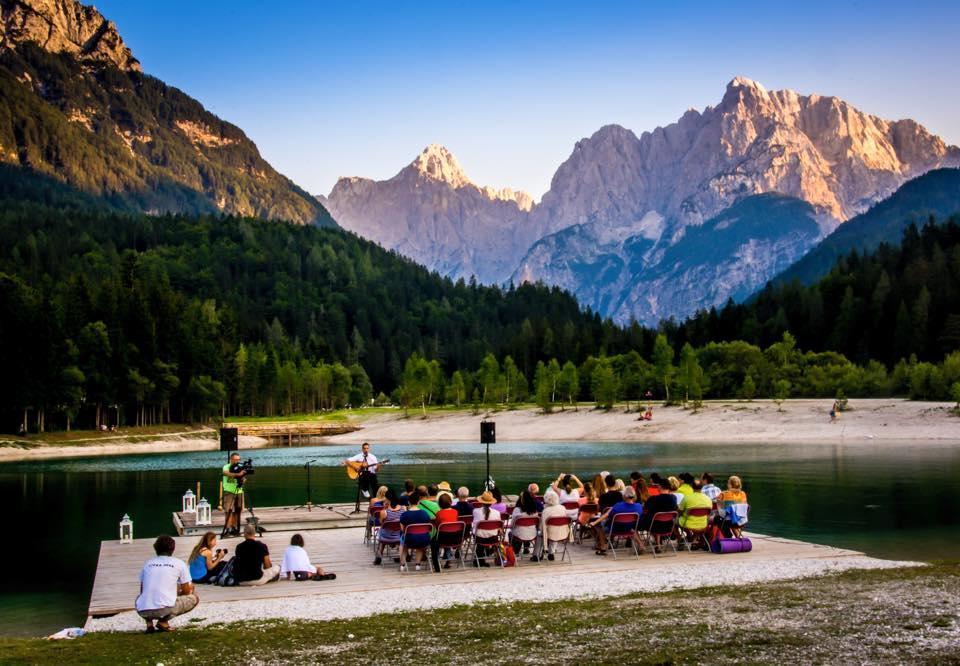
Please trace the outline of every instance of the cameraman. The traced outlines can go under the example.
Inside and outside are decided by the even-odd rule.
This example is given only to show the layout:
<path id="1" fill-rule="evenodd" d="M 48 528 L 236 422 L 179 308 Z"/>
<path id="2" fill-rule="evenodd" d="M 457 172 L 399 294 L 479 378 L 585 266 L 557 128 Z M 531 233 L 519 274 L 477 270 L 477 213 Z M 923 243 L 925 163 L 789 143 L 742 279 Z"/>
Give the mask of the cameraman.
<path id="1" fill-rule="evenodd" d="M 247 472 L 244 466 L 240 461 L 240 456 L 239 452 L 233 452 L 230 457 L 230 462 L 224 465 L 222 469 L 222 508 L 225 514 L 224 534 L 231 535 L 239 535 L 239 521 L 244 507 L 243 502 L 244 497 L 243 483 Z"/>

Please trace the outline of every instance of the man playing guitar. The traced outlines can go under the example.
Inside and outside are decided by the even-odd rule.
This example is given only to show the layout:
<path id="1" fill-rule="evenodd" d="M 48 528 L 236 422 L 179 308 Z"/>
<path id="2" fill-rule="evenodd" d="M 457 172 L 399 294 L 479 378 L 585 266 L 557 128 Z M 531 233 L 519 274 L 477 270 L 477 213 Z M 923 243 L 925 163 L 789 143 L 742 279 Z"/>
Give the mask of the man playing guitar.
<path id="1" fill-rule="evenodd" d="M 375 455 L 370 452 L 370 443 L 364 442 L 361 448 L 361 452 L 341 462 L 341 464 L 348 467 L 348 473 L 351 470 L 359 474 L 359 487 L 364 498 L 369 498 L 371 494 L 376 492 L 379 486 L 377 475 L 378 470 L 381 464 L 385 464 L 387 461 L 380 463 Z"/>

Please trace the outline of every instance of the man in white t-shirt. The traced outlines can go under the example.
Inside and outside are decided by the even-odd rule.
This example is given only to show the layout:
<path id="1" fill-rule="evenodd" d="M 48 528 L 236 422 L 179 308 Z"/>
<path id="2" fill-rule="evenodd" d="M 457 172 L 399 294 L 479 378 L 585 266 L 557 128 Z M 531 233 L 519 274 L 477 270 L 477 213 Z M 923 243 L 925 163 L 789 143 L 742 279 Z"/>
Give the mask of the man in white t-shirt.
<path id="1" fill-rule="evenodd" d="M 154 544 L 156 556 L 145 563 L 140 574 L 140 593 L 136 600 L 135 607 L 139 615 L 145 620 L 147 633 L 158 631 L 172 631 L 168 621 L 174 617 L 192 611 L 199 603 L 199 599 L 195 592 L 188 566 L 182 560 L 172 557 L 176 544 L 171 536 L 162 535 L 157 538 Z"/>
<path id="2" fill-rule="evenodd" d="M 354 463 L 353 467 L 356 468 L 359 462 L 359 485 L 362 493 L 365 498 L 369 498 L 373 492 L 375 494 L 379 486 L 377 476 L 379 465 L 378 459 L 374 454 L 370 452 L 370 443 L 364 442 L 361 448 L 361 452 L 347 459 L 343 464 Z"/>

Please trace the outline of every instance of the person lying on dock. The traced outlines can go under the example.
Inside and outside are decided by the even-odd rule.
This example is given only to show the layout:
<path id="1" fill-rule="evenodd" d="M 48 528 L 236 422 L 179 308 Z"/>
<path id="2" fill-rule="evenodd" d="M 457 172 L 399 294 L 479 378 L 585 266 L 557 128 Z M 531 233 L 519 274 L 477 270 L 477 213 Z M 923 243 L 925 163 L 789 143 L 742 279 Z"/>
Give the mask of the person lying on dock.
<path id="1" fill-rule="evenodd" d="M 237 545 L 233 568 L 235 579 L 240 586 L 257 586 L 278 580 L 280 575 L 280 566 L 272 564 L 269 554 L 269 549 L 262 541 L 258 541 L 256 527 L 248 523 L 243 530 L 244 541 Z"/>
<path id="2" fill-rule="evenodd" d="M 146 633 L 173 631 L 168 623 L 172 618 L 190 612 L 199 604 L 199 598 L 195 592 L 189 569 L 183 561 L 172 556 L 176 545 L 172 537 L 162 534 L 156 540 L 153 546 L 157 556 L 146 561 L 140 573 L 140 593 L 135 602 L 135 607 L 138 613 L 146 622 Z"/>
<path id="3" fill-rule="evenodd" d="M 318 581 L 335 579 L 336 575 L 332 573 L 325 573 L 321 567 L 310 562 L 309 556 L 304 547 L 304 538 L 299 534 L 294 534 L 291 538 L 290 544 L 285 551 L 280 570 L 280 574 L 288 579 L 294 578 L 299 581 L 310 580 Z"/>
<path id="4" fill-rule="evenodd" d="M 209 583 L 215 579 L 225 565 L 224 559 L 228 553 L 226 548 L 216 548 L 218 538 L 214 532 L 206 532 L 195 546 L 188 559 L 188 563 L 193 582 L 197 584 L 204 584 Z"/>

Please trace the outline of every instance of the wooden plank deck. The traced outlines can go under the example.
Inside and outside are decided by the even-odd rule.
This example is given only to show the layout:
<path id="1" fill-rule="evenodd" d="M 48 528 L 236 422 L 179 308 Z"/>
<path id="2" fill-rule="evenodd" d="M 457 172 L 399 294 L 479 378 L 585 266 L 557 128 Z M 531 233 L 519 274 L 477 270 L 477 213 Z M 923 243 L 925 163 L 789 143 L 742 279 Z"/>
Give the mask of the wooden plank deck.
<path id="1" fill-rule="evenodd" d="M 682 553 L 676 557 L 654 558 L 649 552 L 638 560 L 631 555 L 621 555 L 620 559 L 595 557 L 590 544 L 572 547 L 573 563 L 545 562 L 540 565 L 524 561 L 516 568 L 464 569 L 455 568 L 438 575 L 425 571 L 400 574 L 396 565 L 374 566 L 372 549 L 362 544 L 363 528 L 314 530 L 304 536 L 312 561 L 337 574 L 337 580 L 320 582 L 296 582 L 283 580 L 258 587 L 235 587 L 197 586 L 203 603 L 312 595 L 329 596 L 334 604 L 338 594 L 431 585 L 477 583 L 521 577 L 587 576 L 597 572 L 624 571 L 635 575 L 680 564 L 714 563 L 719 567 L 728 562 L 745 559 L 756 561 L 781 561 L 786 566 L 798 559 L 861 555 L 853 551 L 782 539 L 753 535 L 754 550 L 750 553 L 725 555 L 721 558 L 704 552 Z M 139 590 L 138 575 L 143 563 L 153 555 L 151 539 L 137 539 L 131 544 L 121 544 L 117 541 L 102 541 L 97 571 L 88 609 L 89 616 L 105 616 L 131 610 Z M 263 538 L 275 563 L 279 564 L 293 532 L 267 532 Z M 195 537 L 178 537 L 175 555 L 185 559 L 196 542 Z M 239 539 L 231 538 L 221 541 L 233 553 Z"/>
<path id="2" fill-rule="evenodd" d="M 297 531 L 364 526 L 365 513 L 352 514 L 355 504 L 314 504 L 311 509 L 288 506 L 254 508 L 255 514 L 266 531 Z M 212 526 L 196 526 L 196 514 L 177 512 L 173 512 L 173 523 L 177 534 L 181 536 L 190 536 L 202 534 L 207 531 L 221 532 L 224 522 L 224 512 L 215 509 L 212 513 Z M 361 511 L 365 511 L 368 502 L 364 499 L 361 503 Z M 245 510 L 241 526 L 251 514 Z"/>

